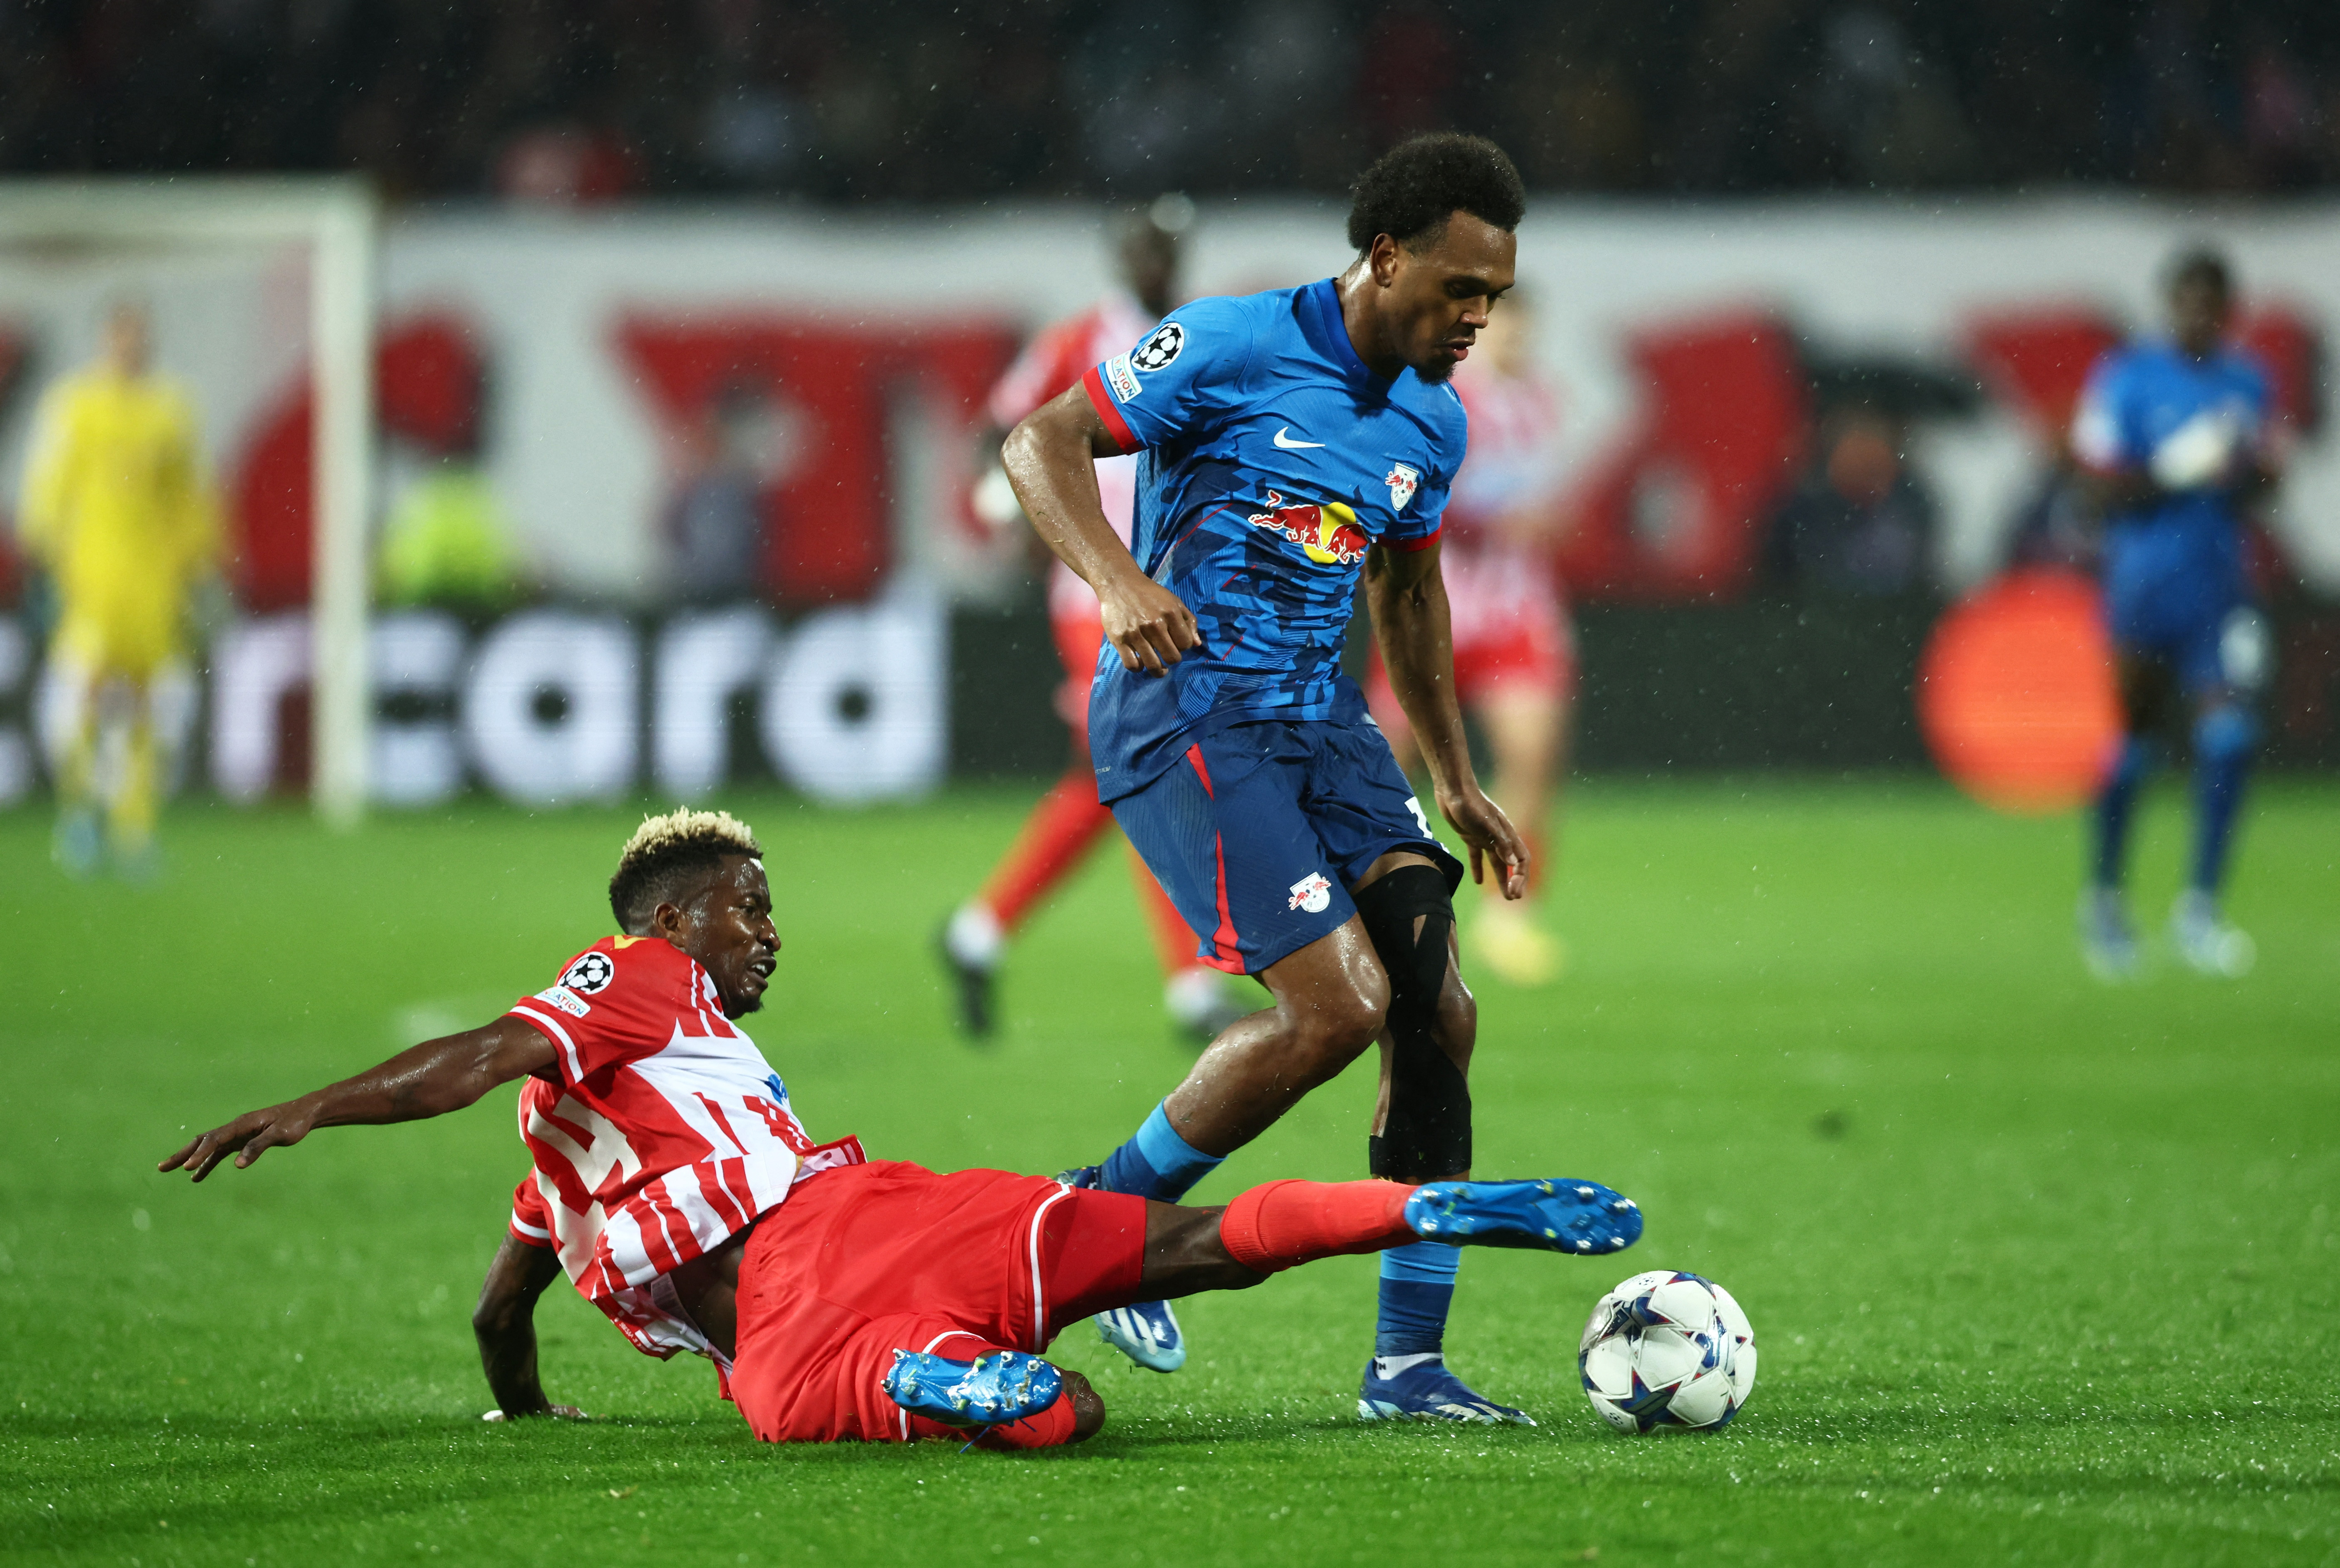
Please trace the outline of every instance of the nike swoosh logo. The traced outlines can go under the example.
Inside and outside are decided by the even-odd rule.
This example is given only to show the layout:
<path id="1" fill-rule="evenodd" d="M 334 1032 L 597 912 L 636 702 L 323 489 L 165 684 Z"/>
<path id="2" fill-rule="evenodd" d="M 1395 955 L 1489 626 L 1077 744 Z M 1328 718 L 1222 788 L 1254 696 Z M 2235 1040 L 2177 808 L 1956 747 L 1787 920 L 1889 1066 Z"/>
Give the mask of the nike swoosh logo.
<path id="1" fill-rule="evenodd" d="M 1279 449 L 1291 450 L 1324 447 L 1325 443 L 1287 439 L 1289 426 L 1280 427 L 1274 438 L 1274 444 Z"/>

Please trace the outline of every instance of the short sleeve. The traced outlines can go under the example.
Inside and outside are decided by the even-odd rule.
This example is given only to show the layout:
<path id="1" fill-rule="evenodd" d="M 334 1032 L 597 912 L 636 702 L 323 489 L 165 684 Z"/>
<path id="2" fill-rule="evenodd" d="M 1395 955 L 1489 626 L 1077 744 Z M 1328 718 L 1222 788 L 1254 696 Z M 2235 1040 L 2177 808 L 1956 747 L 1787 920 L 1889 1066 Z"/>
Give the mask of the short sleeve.
<path id="1" fill-rule="evenodd" d="M 1257 335 L 1243 302 L 1214 297 L 1186 304 L 1159 324 L 1129 352 L 1116 355 L 1090 370 L 1081 382 L 1103 421 L 1125 453 L 1152 447 L 1205 431 L 1235 409 Z"/>
<path id="2" fill-rule="evenodd" d="M 518 1001 L 509 1012 L 539 1029 L 552 1042 L 563 1086 L 573 1088 L 605 1068 L 657 1053 L 671 1043 L 681 1010 L 689 1004 L 691 962 L 669 945 L 655 938 L 622 938 L 588 949 L 572 959 L 551 987 Z"/>
<path id="3" fill-rule="evenodd" d="M 1383 481 L 1393 509 L 1394 520 L 1375 541 L 1383 548 L 1403 552 L 1422 551 L 1435 541 L 1442 529 L 1455 474 L 1462 468 L 1468 450 L 1468 421 L 1459 396 L 1449 384 L 1438 388 L 1450 402 L 1452 417 L 1443 432 L 1437 466 L 1420 473 L 1410 464 L 1393 462 Z"/>
<path id="4" fill-rule="evenodd" d="M 550 1216 L 532 1173 L 518 1184 L 513 1194 L 513 1203 L 508 1228 L 513 1238 L 527 1245 L 549 1249 L 556 1245 L 550 1225 Z"/>
<path id="5" fill-rule="evenodd" d="M 1433 474 L 1421 479 L 1410 503 L 1398 511 L 1396 520 L 1377 541 L 1387 549 L 1409 552 L 1423 550 L 1435 541 L 1443 528 L 1443 514 L 1449 501 L 1452 481 L 1450 474 Z"/>
<path id="6" fill-rule="evenodd" d="M 990 422 L 1002 429 L 1012 427 L 1078 381 L 1086 367 L 1079 352 L 1086 336 L 1085 317 L 1046 327 L 1033 338 L 991 391 L 986 403 Z"/>
<path id="7" fill-rule="evenodd" d="M 2077 406 L 2070 433 L 2071 451 L 2083 466 L 2100 472 L 2111 472 L 2133 467 L 2144 459 L 2134 448 L 2125 417 L 2123 392 L 2126 382 L 2119 361 L 2109 357 L 2100 362 L 2089 377 Z"/>

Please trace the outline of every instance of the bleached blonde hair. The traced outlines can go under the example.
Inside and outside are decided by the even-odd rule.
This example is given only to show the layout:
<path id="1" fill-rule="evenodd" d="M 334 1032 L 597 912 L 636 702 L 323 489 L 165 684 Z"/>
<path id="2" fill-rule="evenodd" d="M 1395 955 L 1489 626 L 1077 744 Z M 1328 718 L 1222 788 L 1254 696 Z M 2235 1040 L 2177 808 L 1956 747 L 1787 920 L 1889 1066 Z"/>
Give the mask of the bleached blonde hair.
<path id="1" fill-rule="evenodd" d="M 685 883 L 718 869 L 724 856 L 742 855 L 761 858 L 762 848 L 749 827 L 727 812 L 679 808 L 672 812 L 647 817 L 628 839 L 610 884 L 610 906 L 621 930 L 638 934 L 659 902 L 668 901 Z"/>

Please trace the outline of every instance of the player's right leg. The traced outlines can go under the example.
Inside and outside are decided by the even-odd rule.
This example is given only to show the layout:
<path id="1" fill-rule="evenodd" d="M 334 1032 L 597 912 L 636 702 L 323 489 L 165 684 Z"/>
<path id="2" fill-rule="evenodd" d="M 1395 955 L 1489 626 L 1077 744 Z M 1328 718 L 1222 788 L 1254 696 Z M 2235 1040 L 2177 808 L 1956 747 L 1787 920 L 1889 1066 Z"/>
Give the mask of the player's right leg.
<path id="1" fill-rule="evenodd" d="M 2131 645 L 2118 649 L 2117 667 L 2124 730 L 2120 747 L 2096 797 L 2091 820 L 2089 878 L 2077 914 L 2083 956 L 2090 971 L 2102 981 L 2117 982 L 2135 976 L 2142 958 L 2126 908 L 2122 889 L 2129 836 L 2136 803 L 2157 760 L 2153 733 L 2161 722 L 2173 694 L 2174 681 L 2167 665 L 2144 647 Z"/>
<path id="2" fill-rule="evenodd" d="M 1146 1206 L 1145 1265 L 1136 1279 L 1101 1277 L 1094 1270 L 1056 1285 L 1071 1258 L 1053 1254 L 1048 1260 L 1057 1322 L 1125 1307 L 1135 1293 L 1164 1301 L 1214 1290 L 1247 1288 L 1276 1272 L 1334 1255 L 1481 1245 L 1537 1248 L 1580 1255 L 1608 1255 L 1632 1245 L 1642 1230 L 1641 1216 L 1631 1201 L 1597 1183 L 1579 1180 L 1437 1183 L 1416 1186 L 1377 1180 L 1332 1184 L 1286 1180 L 1250 1188 L 1221 1210 L 1151 1203 Z M 1369 1417 L 1528 1422 L 1524 1414 L 1483 1400 L 1462 1385 L 1434 1355 L 1368 1385 L 1376 1395 Z"/>
<path id="3" fill-rule="evenodd" d="M 1200 741 L 1168 772 L 1113 807 L 1122 826 L 1188 925 L 1200 933 L 1213 968 L 1256 976 L 1268 989 L 1272 1006 L 1228 1025 L 1209 1046 L 1183 1083 L 1152 1110 L 1135 1134 L 1097 1165 L 1067 1175 L 1079 1184 L 1165 1202 L 1178 1201 L 1230 1153 L 1264 1131 L 1311 1089 L 1339 1073 L 1378 1037 L 1388 1002 L 1387 979 L 1348 896 L 1299 803 L 1306 756 L 1291 743 L 1292 726 L 1259 725 Z M 1185 1354 L 1174 1313 L 1158 1303 L 1141 1303 L 1099 1317 L 1099 1334 L 1141 1365 L 1166 1372 L 1182 1364 Z"/>
<path id="4" fill-rule="evenodd" d="M 1067 1172 L 1062 1180 L 1171 1204 L 1181 1198 L 1234 1151 L 1262 1133 L 1311 1089 L 1336 1076 L 1373 1043 L 1387 1005 L 1386 983 L 1362 924 L 1353 914 L 1338 928 L 1274 964 L 1261 976 L 1274 1004 L 1227 1027 L 1203 1054 L 1185 1080 L 1151 1111 L 1135 1133 L 1098 1165 Z M 1175 1371 L 1186 1358 L 1183 1333 L 1166 1300 L 1145 1298 L 1098 1313 L 1100 1337 L 1150 1371 Z"/>
<path id="5" fill-rule="evenodd" d="M 1633 1245 L 1642 1233 L 1643 1219 L 1634 1202 L 1601 1184 L 1577 1178 L 1408 1184 L 1378 1179 L 1336 1183 L 1286 1179 L 1252 1186 L 1221 1209 L 1155 1204 L 1147 1208 L 1145 1264 L 1138 1287 L 1175 1298 L 1211 1290 L 1246 1288 L 1269 1275 L 1327 1257 L 1377 1252 L 1422 1241 L 1447 1246 L 1485 1245 L 1559 1252 L 1571 1255 L 1608 1255 Z"/>
<path id="6" fill-rule="evenodd" d="M 1035 807 L 980 892 L 955 910 L 940 935 L 941 953 L 957 983 L 960 1024 L 968 1036 L 987 1037 L 995 1027 L 992 988 L 1009 938 L 1036 906 L 1076 867 L 1113 820 L 1110 811 L 1097 801 L 1095 777 L 1085 745 L 1076 739 L 1076 757 L 1064 774 Z"/>
<path id="7" fill-rule="evenodd" d="M 58 799 L 58 815 L 53 839 L 53 859 L 70 875 L 78 878 L 93 875 L 102 863 L 104 841 L 96 785 L 101 684 L 96 664 L 81 650 L 69 625 L 54 639 L 41 697 L 40 731 Z"/>

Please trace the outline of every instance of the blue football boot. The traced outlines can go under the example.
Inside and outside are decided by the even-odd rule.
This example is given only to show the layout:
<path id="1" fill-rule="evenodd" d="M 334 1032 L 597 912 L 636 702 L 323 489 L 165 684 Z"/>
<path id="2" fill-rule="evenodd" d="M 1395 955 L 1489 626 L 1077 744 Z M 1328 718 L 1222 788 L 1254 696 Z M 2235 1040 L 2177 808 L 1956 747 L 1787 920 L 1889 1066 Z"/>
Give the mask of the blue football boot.
<path id="1" fill-rule="evenodd" d="M 1408 1226 L 1424 1239 L 1446 1244 L 1542 1248 L 1574 1255 L 1601 1255 L 1621 1250 L 1640 1239 L 1644 1221 L 1634 1202 L 1594 1182 L 1562 1179 L 1522 1181 L 1450 1181 L 1423 1184 L 1408 1198 L 1403 1216 Z"/>
<path id="2" fill-rule="evenodd" d="M 1101 1338 L 1141 1367 L 1165 1374 L 1176 1371 L 1185 1364 L 1187 1355 L 1180 1327 L 1168 1301 L 1157 1301 L 1132 1305 L 1096 1315 L 1095 1318 Z"/>
<path id="3" fill-rule="evenodd" d="M 982 1355 L 970 1362 L 897 1348 L 893 1365 L 880 1383 L 883 1392 L 905 1411 L 957 1427 L 988 1426 L 1020 1420 L 1048 1409 L 1062 1394 L 1062 1378 L 1056 1367 L 1035 1356 L 1008 1351 Z"/>
<path id="4" fill-rule="evenodd" d="M 1168 1302 L 1137 1303 L 1094 1315 L 1100 1337 L 1140 1367 L 1165 1374 L 1180 1369 L 1187 1358 L 1182 1330 Z M 1055 1179 L 1075 1189 L 1094 1189 L 1101 1186 L 1103 1166 L 1086 1166 L 1059 1173 Z"/>
<path id="5" fill-rule="evenodd" d="M 1466 1387 L 1444 1365 L 1441 1355 L 1432 1354 L 1373 1358 L 1365 1370 L 1358 1404 L 1359 1419 L 1365 1421 L 1408 1420 L 1492 1424 L 1511 1424 L 1532 1426 L 1536 1424 L 1524 1412 L 1493 1403 Z"/>

